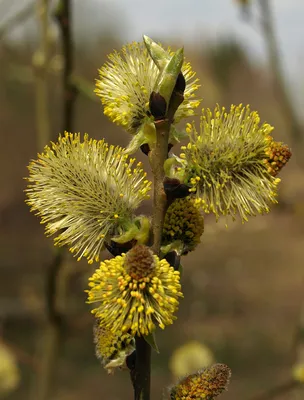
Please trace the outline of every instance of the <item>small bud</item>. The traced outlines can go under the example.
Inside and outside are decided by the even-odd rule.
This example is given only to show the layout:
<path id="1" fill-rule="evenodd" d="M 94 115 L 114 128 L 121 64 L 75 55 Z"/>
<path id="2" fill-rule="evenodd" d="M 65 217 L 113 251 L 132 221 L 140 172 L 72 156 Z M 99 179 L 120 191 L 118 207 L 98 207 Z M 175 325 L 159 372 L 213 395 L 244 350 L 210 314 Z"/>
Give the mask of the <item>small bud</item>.
<path id="1" fill-rule="evenodd" d="M 287 163 L 292 155 L 291 151 L 288 146 L 284 144 L 281 142 L 275 142 L 272 139 L 268 148 L 265 152 L 265 153 L 267 157 L 264 161 L 268 171 L 272 176 L 276 176 Z"/>
<path id="2" fill-rule="evenodd" d="M 150 96 L 149 104 L 149 108 L 152 115 L 155 119 L 156 120 L 160 120 L 165 118 L 166 114 L 167 105 L 166 101 L 160 94 L 153 91 Z"/>
<path id="3" fill-rule="evenodd" d="M 180 72 L 177 78 L 176 83 L 174 88 L 174 92 L 175 91 L 182 94 L 184 93 L 186 86 L 186 82 L 183 74 Z"/>
<path id="4" fill-rule="evenodd" d="M 135 368 L 136 360 L 136 350 L 134 350 L 126 359 L 126 364 L 127 368 L 130 368 L 128 369 L 133 370 Z"/>
<path id="5" fill-rule="evenodd" d="M 164 258 L 165 258 L 168 263 L 176 270 L 178 270 L 180 265 L 181 256 L 174 250 L 167 253 Z"/>
<path id="6" fill-rule="evenodd" d="M 181 183 L 179 179 L 175 178 L 173 178 L 165 177 L 164 182 L 164 189 L 166 194 L 168 198 L 172 199 L 183 198 L 188 196 L 190 192 L 189 191 L 190 187 L 185 184 Z"/>
<path id="7" fill-rule="evenodd" d="M 112 255 L 115 257 L 122 254 L 123 253 L 125 253 L 132 248 L 133 241 L 128 242 L 123 244 L 117 243 L 111 240 L 111 242 L 109 243 L 105 242 L 105 247 L 110 253 Z"/>
<path id="8" fill-rule="evenodd" d="M 167 252 L 177 249 L 175 244 L 182 243 L 182 249 L 179 244 L 179 254 L 186 254 L 190 251 L 193 251 L 200 242 L 200 239 L 204 231 L 204 219 L 196 200 L 190 196 L 182 199 L 176 199 L 169 207 L 166 213 L 165 218 L 162 239 L 162 246 L 166 247 Z"/>
<path id="9" fill-rule="evenodd" d="M 173 148 L 174 144 L 170 143 L 168 145 L 168 154 L 172 148 Z"/>
<path id="10" fill-rule="evenodd" d="M 149 154 L 151 150 L 148 143 L 144 143 L 146 144 L 141 145 L 140 148 L 142 152 L 146 155 L 148 155 Z"/>
<path id="11" fill-rule="evenodd" d="M 212 400 L 226 390 L 231 376 L 231 371 L 229 367 L 224 364 L 214 364 L 213 366 L 204 369 L 186 377 L 180 381 L 177 385 L 172 388 L 170 392 L 170 396 L 171 400 L 182 400 L 186 399 L 197 400 Z"/>

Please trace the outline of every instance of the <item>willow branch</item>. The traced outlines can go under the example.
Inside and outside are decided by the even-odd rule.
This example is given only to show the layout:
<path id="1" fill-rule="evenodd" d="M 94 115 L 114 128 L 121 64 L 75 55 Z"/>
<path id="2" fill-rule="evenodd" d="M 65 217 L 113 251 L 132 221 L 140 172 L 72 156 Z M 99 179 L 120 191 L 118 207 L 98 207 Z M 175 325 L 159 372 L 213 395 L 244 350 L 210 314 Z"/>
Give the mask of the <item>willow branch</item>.
<path id="1" fill-rule="evenodd" d="M 295 143 L 302 141 L 302 137 L 301 126 L 296 114 L 289 94 L 287 89 L 287 85 L 283 69 L 278 45 L 273 24 L 269 0 L 259 0 L 261 12 L 261 28 L 267 45 L 270 68 L 273 73 L 274 87 L 279 100 L 281 104 L 282 111 L 290 127 L 292 136 Z"/>
<path id="2" fill-rule="evenodd" d="M 72 124 L 74 115 L 74 104 L 76 97 L 77 91 L 73 82 L 73 78 L 72 74 L 73 70 L 73 52 L 74 54 L 71 25 L 71 17 L 72 19 L 71 10 L 71 0 L 60 0 L 55 15 L 61 32 L 62 50 L 64 61 L 64 65 L 62 77 L 63 95 L 63 131 L 71 132 L 73 128 Z"/>
<path id="3" fill-rule="evenodd" d="M 64 319 L 64 310 L 66 282 L 65 272 L 63 268 L 63 256 L 62 252 L 57 250 L 57 252 L 47 269 L 46 290 L 46 306 L 47 322 L 46 333 L 43 341 L 40 345 L 39 353 L 41 353 L 41 367 L 40 372 L 38 375 L 37 383 L 34 387 L 32 398 L 36 400 L 46 400 L 50 398 L 54 387 L 54 383 L 56 372 L 56 368 L 60 351 L 60 345 L 63 337 Z"/>
<path id="4" fill-rule="evenodd" d="M 153 212 L 153 244 L 152 249 L 156 255 L 160 255 L 161 238 L 163 227 L 166 208 L 166 196 L 163 188 L 164 172 L 164 163 L 168 155 L 168 143 L 170 127 L 170 121 L 167 119 L 166 119 L 155 122 L 156 134 L 157 139 L 155 148 L 149 154 L 154 181 Z M 150 400 L 150 387 L 151 365 L 151 347 L 145 340 L 143 337 L 136 337 L 136 358 L 134 370 L 131 370 L 131 376 L 134 388 L 134 400 Z"/>
<path id="5" fill-rule="evenodd" d="M 38 151 L 41 151 L 50 139 L 50 123 L 49 112 L 48 89 L 48 74 L 49 52 L 48 32 L 49 28 L 48 19 L 48 0 L 40 0 L 37 4 L 37 9 L 38 19 L 40 23 L 41 39 L 39 48 L 34 55 L 33 60 L 33 64 L 35 72 L 36 94 L 36 118 L 37 140 Z"/>
<path id="6" fill-rule="evenodd" d="M 150 159 L 152 171 L 154 178 L 154 186 L 153 209 L 153 215 L 152 219 L 153 223 L 153 244 L 152 249 L 155 254 L 159 255 L 160 251 L 162 233 L 166 207 L 166 201 L 167 201 L 163 186 L 164 176 L 164 163 L 168 156 L 168 145 L 170 126 L 170 122 L 166 119 L 155 122 L 156 134 L 157 139 L 155 148 L 151 152 Z"/>

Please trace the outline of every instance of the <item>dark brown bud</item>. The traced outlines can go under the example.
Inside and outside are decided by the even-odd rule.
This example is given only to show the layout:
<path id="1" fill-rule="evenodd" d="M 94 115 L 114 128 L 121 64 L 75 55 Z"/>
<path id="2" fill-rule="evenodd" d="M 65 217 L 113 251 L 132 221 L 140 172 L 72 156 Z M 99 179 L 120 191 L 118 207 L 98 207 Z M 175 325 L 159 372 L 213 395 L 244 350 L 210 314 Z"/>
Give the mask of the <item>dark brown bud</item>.
<path id="1" fill-rule="evenodd" d="M 150 148 L 148 143 L 146 143 L 142 145 L 141 144 L 140 148 L 142 152 L 146 155 L 148 155 L 150 151 Z"/>
<path id="2" fill-rule="evenodd" d="M 180 262 L 180 258 L 181 260 L 180 254 L 179 256 L 175 250 L 166 254 L 164 258 L 174 269 L 175 270 L 179 270 Z"/>
<path id="3" fill-rule="evenodd" d="M 177 78 L 176 83 L 174 89 L 174 91 L 178 92 L 182 94 L 184 93 L 186 86 L 186 82 L 184 77 L 182 73 L 180 72 Z"/>
<path id="4" fill-rule="evenodd" d="M 106 248 L 110 253 L 112 255 L 115 257 L 120 255 L 123 253 L 125 253 L 131 249 L 134 244 L 134 241 L 132 241 L 125 243 L 122 244 L 111 241 L 110 243 L 106 243 L 105 241 L 105 246 Z"/>
<path id="5" fill-rule="evenodd" d="M 135 368 L 136 358 L 136 350 L 134 350 L 128 357 L 127 355 L 126 362 L 126 366 L 131 370 L 133 370 Z"/>
<path id="6" fill-rule="evenodd" d="M 181 183 L 179 179 L 175 178 L 173 178 L 165 177 L 163 184 L 164 184 L 164 190 L 168 198 L 172 199 L 183 198 L 188 196 L 190 187 L 188 185 Z"/>
<path id="7" fill-rule="evenodd" d="M 149 108 L 152 115 L 155 119 L 156 120 L 161 120 L 165 118 L 166 117 L 167 105 L 166 101 L 163 96 L 160 95 L 160 94 L 153 91 L 150 96 L 149 104 Z"/>

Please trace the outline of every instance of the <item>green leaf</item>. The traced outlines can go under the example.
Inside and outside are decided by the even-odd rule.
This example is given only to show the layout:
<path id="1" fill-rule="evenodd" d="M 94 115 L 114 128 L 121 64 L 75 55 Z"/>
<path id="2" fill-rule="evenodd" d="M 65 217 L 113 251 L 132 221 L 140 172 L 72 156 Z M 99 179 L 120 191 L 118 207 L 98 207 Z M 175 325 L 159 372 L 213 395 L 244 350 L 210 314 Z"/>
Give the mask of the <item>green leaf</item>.
<path id="1" fill-rule="evenodd" d="M 170 60 L 170 56 L 168 52 L 166 51 L 159 45 L 150 38 L 144 34 L 143 39 L 146 47 L 150 55 L 154 62 L 161 71 L 163 70 Z"/>
<path id="2" fill-rule="evenodd" d="M 145 341 L 159 354 L 160 353 L 157 345 L 154 332 L 146 336 L 144 336 Z"/>
<path id="3" fill-rule="evenodd" d="M 170 59 L 170 60 L 160 75 L 155 89 L 155 92 L 160 94 L 166 101 L 167 105 L 169 105 L 171 96 L 176 83 L 177 79 L 182 67 L 184 59 L 184 51 L 182 47 L 176 51 Z"/>

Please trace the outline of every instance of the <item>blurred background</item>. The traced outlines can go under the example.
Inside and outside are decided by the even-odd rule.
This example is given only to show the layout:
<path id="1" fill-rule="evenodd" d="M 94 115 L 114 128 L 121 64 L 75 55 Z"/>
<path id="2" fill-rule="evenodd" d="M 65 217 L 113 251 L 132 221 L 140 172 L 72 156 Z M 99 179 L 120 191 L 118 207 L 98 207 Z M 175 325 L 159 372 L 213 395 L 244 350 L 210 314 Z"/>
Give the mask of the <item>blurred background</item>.
<path id="1" fill-rule="evenodd" d="M 126 145 L 130 137 L 103 115 L 101 104 L 93 92 L 98 69 L 105 61 L 108 53 L 129 41 L 140 41 L 143 34 L 174 48 L 184 45 L 186 57 L 191 63 L 201 83 L 199 91 L 203 107 L 244 103 L 259 111 L 261 118 L 275 127 L 274 137 L 291 145 L 293 156 L 282 176 L 279 203 L 268 216 L 251 218 L 248 224 L 230 223 L 228 229 L 211 216 L 206 218 L 204 235 L 198 250 L 184 258 L 183 290 L 185 297 L 180 306 L 177 323 L 156 335 L 161 354 L 153 354 L 152 399 L 161 399 L 167 387 L 179 377 L 213 361 L 226 363 L 232 368 L 232 379 L 228 392 L 222 395 L 222 399 L 258 400 L 260 394 L 267 393 L 261 399 L 303 399 L 304 389 L 297 386 L 292 376 L 293 366 L 304 361 L 302 342 L 303 330 L 304 270 L 303 266 L 304 226 L 303 130 L 304 80 L 303 68 L 304 4 L 302 0 L 242 0 L 155 0 L 151 2 L 136 0 L 58 0 L 0 0 L 0 168 L 1 189 L 0 197 L 0 398 L 41 400 L 51 399 L 62 400 L 94 398 L 116 400 L 134 398 L 127 371 L 119 371 L 109 377 L 95 356 L 92 335 L 93 320 L 85 303 L 87 280 L 94 267 L 77 262 L 69 254 L 59 255 L 54 250 L 51 239 L 44 236 L 43 227 L 25 204 L 24 190 L 28 164 L 49 140 L 55 140 L 64 129 L 90 134 L 94 138 L 104 138 L 112 143 Z M 53 286 L 50 282 L 50 272 L 59 258 L 63 266 L 59 281 L 63 282 L 56 305 L 57 315 L 50 307 Z M 150 213 L 151 205 L 147 202 L 144 210 Z M 137 155 L 148 166 L 143 154 Z M 70 10 L 64 8 L 70 2 Z"/>

